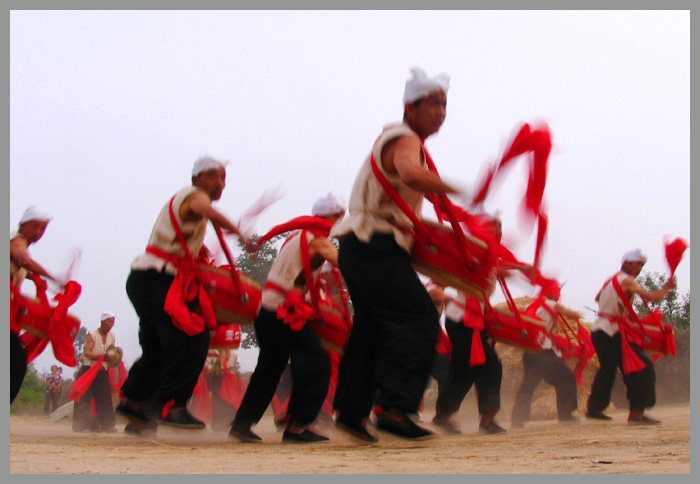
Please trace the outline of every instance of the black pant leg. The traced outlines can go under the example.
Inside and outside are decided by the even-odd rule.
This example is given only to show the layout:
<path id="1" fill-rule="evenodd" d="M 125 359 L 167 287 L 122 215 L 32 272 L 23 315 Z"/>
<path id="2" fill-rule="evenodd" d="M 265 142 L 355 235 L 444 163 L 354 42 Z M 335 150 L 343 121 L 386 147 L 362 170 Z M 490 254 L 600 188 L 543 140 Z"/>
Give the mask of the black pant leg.
<path id="1" fill-rule="evenodd" d="M 635 344 L 631 342 L 630 346 L 640 359 L 644 362 L 645 366 L 643 370 L 625 375 L 623 371 L 623 381 L 627 388 L 627 397 L 630 403 L 630 411 L 643 412 L 645 408 L 649 408 L 654 406 L 656 402 L 655 385 L 655 370 L 653 364 L 648 356 Z"/>
<path id="2" fill-rule="evenodd" d="M 592 331 L 591 338 L 599 360 L 600 367 L 594 379 L 587 405 L 588 411 L 595 412 L 601 412 L 605 410 L 610 403 L 612 390 L 617 372 L 618 367 L 622 366 L 621 349 L 621 341 L 619 332 L 612 338 L 602 330 Z"/>
<path id="3" fill-rule="evenodd" d="M 116 421 L 114 409 L 112 401 L 112 393 L 109 378 L 108 370 L 101 368 L 91 386 L 97 414 L 97 423 L 101 428 L 106 429 L 114 427 Z"/>
<path id="4" fill-rule="evenodd" d="M 479 413 L 483 415 L 494 409 L 500 409 L 501 404 L 500 393 L 502 378 L 502 364 L 494 348 L 490 343 L 484 331 L 479 332 L 482 343 L 486 360 L 484 364 L 478 366 L 470 367 L 469 371 L 475 373 L 474 380 L 477 392 L 477 396 Z"/>
<path id="5" fill-rule="evenodd" d="M 24 348 L 17 334 L 10 332 L 10 393 L 11 403 L 13 402 L 20 390 L 27 370 L 27 360 Z"/>
<path id="6" fill-rule="evenodd" d="M 559 357 L 551 350 L 544 350 L 540 352 L 543 363 L 543 372 L 544 380 L 555 388 L 558 416 L 563 417 L 567 416 L 578 408 L 578 404 L 576 379 L 573 372 L 560 357 Z"/>
<path id="7" fill-rule="evenodd" d="M 447 378 L 439 391 L 436 407 L 437 414 L 452 415 L 458 411 L 462 402 L 474 383 L 476 375 L 472 371 L 469 363 L 471 351 L 471 343 L 474 330 L 466 327 L 462 322 L 458 322 L 447 319 L 445 323 L 445 328 L 452 345 L 452 350 Z"/>
<path id="8" fill-rule="evenodd" d="M 240 406 L 232 424 L 248 426 L 259 422 L 272 399 L 289 360 L 290 352 L 290 335 L 282 326 L 290 327 L 277 319 L 275 313 L 262 308 L 254 322 L 254 326 L 260 349 L 257 363 Z"/>
<path id="9" fill-rule="evenodd" d="M 85 430 L 89 430 L 93 428 L 93 419 L 91 411 L 91 401 L 94 395 L 94 390 L 93 385 L 90 385 L 79 401 L 74 402 L 72 424 L 72 430 L 76 432 L 80 432 Z M 76 376 L 76 380 L 84 375 L 90 368 L 89 366 L 81 366 Z"/>
<path id="10" fill-rule="evenodd" d="M 542 364 L 541 352 L 535 354 L 524 352 L 522 357 L 523 365 L 523 375 L 521 383 L 517 391 L 511 415 L 511 422 L 525 422 L 530 419 L 531 405 L 532 399 L 535 391 L 542 379 Z"/>

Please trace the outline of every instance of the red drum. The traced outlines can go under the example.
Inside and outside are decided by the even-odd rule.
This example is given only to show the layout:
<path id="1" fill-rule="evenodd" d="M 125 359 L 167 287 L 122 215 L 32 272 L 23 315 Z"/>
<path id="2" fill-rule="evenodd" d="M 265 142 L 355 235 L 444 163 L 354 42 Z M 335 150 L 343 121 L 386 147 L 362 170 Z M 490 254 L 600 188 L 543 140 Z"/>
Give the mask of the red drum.
<path id="1" fill-rule="evenodd" d="M 320 338 L 322 347 L 326 350 L 342 354 L 347 341 L 350 328 L 348 328 L 344 317 L 344 313 L 338 305 L 328 301 L 319 301 L 319 310 L 322 316 L 318 319 L 310 321 L 316 333 Z"/>
<path id="2" fill-rule="evenodd" d="M 210 333 L 209 349 L 238 349 L 242 338 L 240 326 L 236 324 L 231 324 L 224 326 L 220 326 L 214 331 Z"/>
<path id="3" fill-rule="evenodd" d="M 656 325 L 643 324 L 644 331 L 646 335 L 642 333 L 638 326 L 634 323 L 630 323 L 634 328 L 634 330 L 644 341 L 643 351 L 650 354 L 657 354 L 663 356 L 668 356 L 670 352 L 670 348 L 666 341 L 666 332 Z M 675 333 L 671 325 L 664 325 L 664 327 L 668 327 L 669 341 L 675 348 Z"/>
<path id="4" fill-rule="evenodd" d="M 493 311 L 485 310 L 484 319 L 485 332 L 490 338 L 503 343 L 518 347 L 526 351 L 535 353 L 541 350 L 541 344 L 545 338 L 552 336 L 546 330 L 545 322 L 540 319 L 520 314 L 522 325 L 518 320 L 514 314 L 510 311 L 505 309 L 494 309 Z"/>
<path id="5" fill-rule="evenodd" d="M 237 292 L 230 270 L 202 264 L 197 264 L 197 272 L 204 288 L 208 294 L 212 304 L 217 322 L 221 325 L 229 325 L 234 324 L 247 325 L 253 322 L 260 308 L 262 292 L 259 284 L 253 279 L 239 271 L 241 294 Z"/>
<path id="6" fill-rule="evenodd" d="M 451 226 L 423 220 L 422 222 L 429 235 L 429 243 L 425 244 L 416 239 L 412 252 L 413 266 L 416 271 L 428 277 L 442 285 L 452 287 L 466 294 L 481 297 L 488 291 L 492 284 L 492 276 L 496 258 L 489 253 L 489 249 L 486 243 L 479 239 L 465 234 L 468 251 L 474 261 L 468 266 L 463 262 L 464 258 L 459 249 L 458 240 Z"/>

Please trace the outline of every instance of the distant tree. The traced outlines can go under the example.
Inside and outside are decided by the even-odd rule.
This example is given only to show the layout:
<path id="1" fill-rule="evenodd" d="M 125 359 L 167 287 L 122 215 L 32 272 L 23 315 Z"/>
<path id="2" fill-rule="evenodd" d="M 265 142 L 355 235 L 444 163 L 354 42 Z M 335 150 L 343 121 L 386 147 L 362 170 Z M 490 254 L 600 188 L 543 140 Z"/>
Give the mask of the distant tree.
<path id="1" fill-rule="evenodd" d="M 36 369 L 35 365 L 32 361 L 28 366 L 26 374 L 19 392 L 15 400 L 10 407 L 11 413 L 34 411 L 38 412 L 40 408 L 43 404 L 46 387 L 46 375 L 40 375 Z"/>
<path id="2" fill-rule="evenodd" d="M 262 244 L 257 252 L 254 255 L 239 239 L 238 243 L 242 252 L 239 256 L 235 258 L 236 267 L 258 282 L 263 288 L 273 262 L 277 256 L 278 252 L 275 244 L 285 236 L 280 235 Z M 259 346 L 252 325 L 241 326 L 242 333 L 241 348 L 245 349 Z M 261 235 L 255 234 L 251 238 L 254 244 L 260 239 Z"/>
<path id="3" fill-rule="evenodd" d="M 87 329 L 85 326 L 81 326 L 75 339 L 73 343 L 75 348 L 75 354 L 76 360 L 79 360 L 82 355 L 82 349 L 86 341 L 87 335 Z"/>
<path id="4" fill-rule="evenodd" d="M 668 292 L 666 296 L 655 303 L 648 303 L 651 308 L 659 308 L 663 315 L 664 321 L 671 324 L 676 328 L 681 329 L 687 329 L 690 325 L 690 291 L 688 290 L 684 295 L 680 296 L 676 289 Z M 659 289 L 669 279 L 666 275 L 653 272 L 643 271 L 637 279 L 640 284 L 647 290 L 652 291 Z M 645 316 L 649 314 L 648 310 L 640 298 L 635 298 L 634 306 L 637 313 L 641 316 Z"/>

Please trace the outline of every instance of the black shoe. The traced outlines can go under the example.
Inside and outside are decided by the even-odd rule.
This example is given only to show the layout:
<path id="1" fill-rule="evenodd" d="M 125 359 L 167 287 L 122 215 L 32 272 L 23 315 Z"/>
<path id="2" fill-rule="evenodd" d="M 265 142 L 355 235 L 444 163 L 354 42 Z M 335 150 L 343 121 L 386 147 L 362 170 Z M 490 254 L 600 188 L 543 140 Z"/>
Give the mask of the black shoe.
<path id="1" fill-rule="evenodd" d="M 661 421 L 648 417 L 642 414 L 640 414 L 633 416 L 628 417 L 628 425 L 657 425 L 661 423 Z"/>
<path id="2" fill-rule="evenodd" d="M 377 428 L 384 431 L 399 437 L 412 440 L 420 440 L 428 438 L 434 435 L 432 432 L 417 425 L 404 413 L 396 410 L 384 410 L 377 417 Z"/>
<path id="3" fill-rule="evenodd" d="M 481 433 L 492 434 L 505 433 L 506 431 L 505 429 L 500 426 L 494 421 L 492 420 L 489 424 L 484 426 L 480 425 L 479 428 L 479 432 Z"/>
<path id="4" fill-rule="evenodd" d="M 229 436 L 238 440 L 243 443 L 261 443 L 263 439 L 250 430 L 250 426 L 240 425 L 232 425 L 231 429 L 229 432 Z"/>
<path id="5" fill-rule="evenodd" d="M 189 413 L 185 407 L 171 407 L 165 417 L 158 420 L 164 425 L 183 429 L 196 430 L 204 429 L 207 425 L 205 423 L 195 418 Z"/>
<path id="6" fill-rule="evenodd" d="M 341 413 L 336 420 L 335 425 L 336 427 L 354 438 L 364 442 L 377 443 L 378 439 L 368 432 L 366 428 L 362 423 L 361 420 L 354 420 L 349 418 L 345 418 Z"/>
<path id="7" fill-rule="evenodd" d="M 131 421 L 138 423 L 150 423 L 152 420 L 143 409 L 141 404 L 129 400 L 125 398 L 116 406 L 116 412 L 126 417 Z"/>
<path id="8" fill-rule="evenodd" d="M 307 429 L 300 433 L 293 433 L 287 429 L 284 431 L 282 439 L 283 442 L 294 443 L 312 443 L 328 441 L 328 437 L 315 433 Z"/>
<path id="9" fill-rule="evenodd" d="M 439 417 L 437 416 L 433 418 L 432 423 L 436 426 L 443 430 L 448 434 L 457 435 L 462 433 L 457 424 L 449 418 Z"/>
<path id="10" fill-rule="evenodd" d="M 608 421 L 612 420 L 612 417 L 606 415 L 601 411 L 592 411 L 588 410 L 586 414 L 586 418 L 588 419 L 592 419 Z"/>
<path id="11" fill-rule="evenodd" d="M 480 424 L 479 431 L 482 433 L 488 434 L 492 434 L 505 433 L 506 431 L 505 429 L 498 425 L 495 421 L 491 421 L 488 425 L 482 426 Z"/>

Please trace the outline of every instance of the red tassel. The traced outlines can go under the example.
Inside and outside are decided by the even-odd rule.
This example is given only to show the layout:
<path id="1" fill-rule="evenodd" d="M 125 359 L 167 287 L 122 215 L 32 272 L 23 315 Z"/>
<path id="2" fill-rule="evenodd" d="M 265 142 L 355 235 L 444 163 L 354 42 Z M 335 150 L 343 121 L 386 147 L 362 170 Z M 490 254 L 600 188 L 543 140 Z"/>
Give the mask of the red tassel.
<path id="1" fill-rule="evenodd" d="M 470 355 L 470 367 L 479 366 L 485 364 L 486 360 L 485 353 L 479 330 L 474 330 L 472 338 L 471 348 Z"/>
<path id="2" fill-rule="evenodd" d="M 685 251 L 688 247 L 688 242 L 681 238 L 677 238 L 671 242 L 665 242 L 665 252 L 666 258 L 670 268 L 671 277 L 673 277 L 674 273 L 682 258 Z"/>

